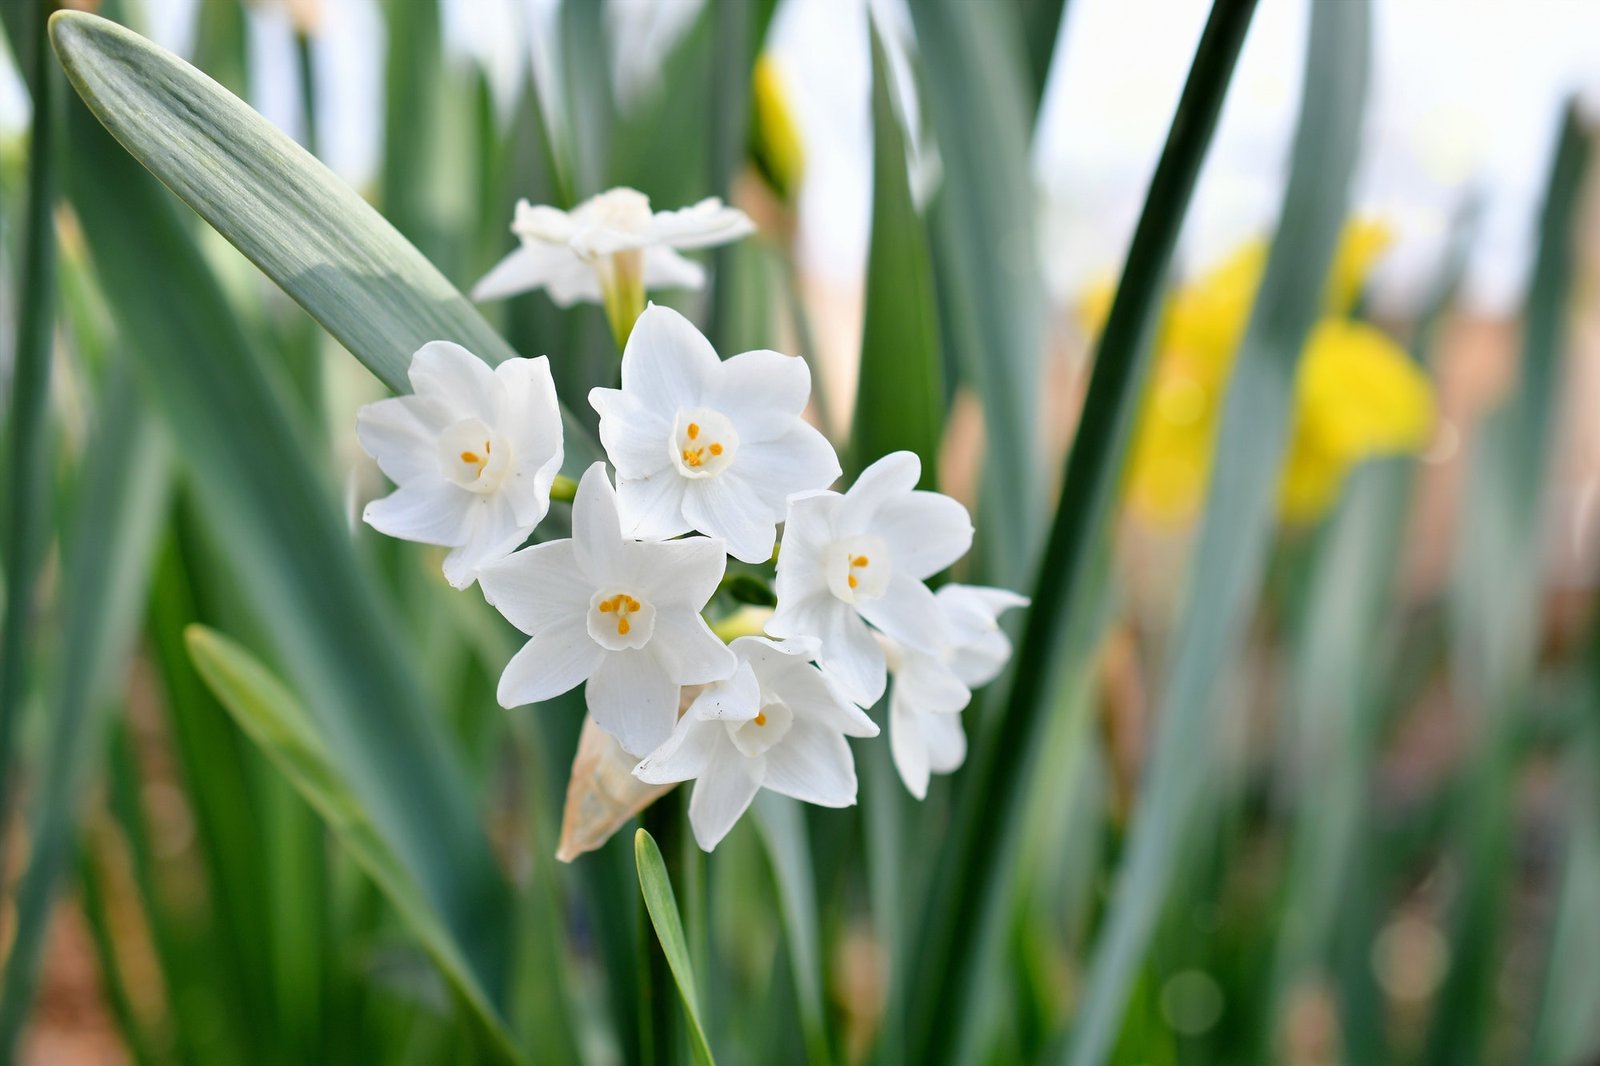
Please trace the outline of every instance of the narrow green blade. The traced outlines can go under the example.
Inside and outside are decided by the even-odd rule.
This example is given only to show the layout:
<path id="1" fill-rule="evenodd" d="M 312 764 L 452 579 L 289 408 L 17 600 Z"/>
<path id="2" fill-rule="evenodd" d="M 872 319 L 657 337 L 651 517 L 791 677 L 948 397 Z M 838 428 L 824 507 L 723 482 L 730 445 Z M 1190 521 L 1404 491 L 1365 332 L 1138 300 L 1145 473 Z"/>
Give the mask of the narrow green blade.
<path id="1" fill-rule="evenodd" d="M 366 812 L 345 771 L 294 696 L 244 648 L 213 631 L 195 624 L 185 633 L 190 656 L 208 687 L 241 727 L 321 817 L 335 837 L 376 884 L 419 939 L 452 986 L 483 1025 L 499 1055 L 508 1061 L 518 1058 L 511 1037 L 449 929 L 441 921 L 413 877 Z"/>
<path id="2" fill-rule="evenodd" d="M 962 772 L 960 821 L 933 888 L 929 925 L 922 940 L 914 994 L 912 1062 L 955 1056 L 967 1004 L 972 1001 L 983 959 L 1000 937 L 999 904 L 1008 894 L 1017 838 L 1008 828 L 1020 824 L 1031 770 L 1029 754 L 1039 749 L 1053 706 L 1075 609 L 1095 599 L 1094 580 L 1133 422 L 1150 362 L 1150 337 L 1168 266 L 1254 6 L 1251 1 L 1223 0 L 1213 8 L 1139 222 L 1100 346 L 1075 442 L 1064 469 L 1060 499 L 1041 563 L 1006 705 L 994 728 L 975 739 L 968 767 Z"/>
<path id="3" fill-rule="evenodd" d="M 635 855 L 641 892 L 654 929 L 675 981 L 690 1025 L 691 1046 L 697 1063 L 708 1066 L 714 1062 L 700 1017 L 694 972 L 673 888 L 667 874 L 661 853 L 653 837 L 643 828 L 635 834 Z"/>
<path id="4" fill-rule="evenodd" d="M 907 169 L 905 139 L 894 103 L 888 63 L 875 26 L 872 30 L 873 201 L 860 370 L 850 448 L 856 472 L 893 450 L 913 450 L 922 460 L 922 487 L 934 486 L 945 396 L 934 289 L 926 233 L 914 206 Z"/>
<path id="5" fill-rule="evenodd" d="M 1369 52 L 1369 7 L 1363 0 L 1314 6 L 1308 39 L 1308 58 L 1293 160 L 1280 223 L 1225 403 L 1217 448 L 1217 463 L 1169 668 L 1154 719 L 1161 724 L 1106 925 L 1094 957 L 1068 1060 L 1081 1066 L 1104 1061 L 1117 1034 L 1131 988 L 1145 954 L 1194 811 L 1207 784 L 1217 684 L 1250 619 L 1273 528 L 1281 458 L 1289 429 L 1295 372 L 1306 335 L 1320 311 L 1324 282 L 1345 214 L 1348 182 L 1359 138 Z"/>
<path id="6" fill-rule="evenodd" d="M 65 655 L 54 687 L 43 763 L 28 818 L 29 861 L 15 895 L 15 937 L 6 960 L 0 1008 L 0 1059 L 10 1060 L 31 1007 L 52 904 L 63 876 L 74 862 L 79 816 L 104 750 L 109 698 L 120 680 L 137 633 L 165 502 L 170 469 L 158 430 L 140 402 L 112 402 L 90 448 L 91 462 L 82 481 L 71 539 L 64 551 L 62 646 Z M 110 390 L 127 390 L 125 375 L 115 376 Z"/>
<path id="7" fill-rule="evenodd" d="M 280 286 L 392 390 L 410 391 L 406 373 L 412 354 L 428 340 L 450 339 L 494 364 L 516 354 L 474 307 L 370 205 L 285 134 L 198 70 L 131 31 L 105 19 L 79 12 L 58 12 L 49 24 L 56 51 L 79 95 L 122 146 Z M 569 469 L 580 469 L 599 453 L 591 438 L 569 416 L 567 424 Z"/>

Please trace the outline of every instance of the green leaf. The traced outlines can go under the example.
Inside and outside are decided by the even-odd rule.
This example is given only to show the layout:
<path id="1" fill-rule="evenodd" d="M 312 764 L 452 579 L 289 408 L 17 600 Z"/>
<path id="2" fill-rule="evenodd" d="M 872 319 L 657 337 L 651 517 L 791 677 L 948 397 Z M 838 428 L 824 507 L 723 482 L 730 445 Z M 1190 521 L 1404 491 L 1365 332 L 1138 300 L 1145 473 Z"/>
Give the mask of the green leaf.
<path id="1" fill-rule="evenodd" d="M 690 1025 L 691 1045 L 697 1063 L 708 1066 L 715 1063 L 700 1018 L 694 974 L 675 896 L 659 849 L 653 837 L 641 827 L 635 834 L 635 856 L 641 892 L 653 927 L 676 984 Z"/>
<path id="2" fill-rule="evenodd" d="M 318 695 L 311 709 L 365 806 L 467 953 L 480 983 L 497 1002 L 505 983 L 509 901 L 457 751 L 449 744 L 396 625 L 394 606 L 379 591 L 356 552 L 345 521 L 284 400 L 285 393 L 177 216 L 170 199 L 81 106 L 71 107 L 68 125 L 73 164 L 66 172 L 68 193 L 83 225 L 101 284 L 152 401 L 165 418 L 195 484 L 194 502 L 212 535 L 228 548 L 226 559 L 295 687 Z"/>
<path id="3" fill-rule="evenodd" d="M 773 871 L 788 945 L 809 1062 L 822 1065 L 831 1061 L 822 1004 L 823 985 L 820 957 L 821 942 L 812 856 L 801 811 L 796 801 L 762 789 L 755 798 L 754 811 Z"/>
<path id="4" fill-rule="evenodd" d="M 426 341 L 448 338 L 494 364 L 517 354 L 450 283 L 372 207 L 317 160 L 252 109 L 196 69 L 124 27 L 87 13 L 62 11 L 49 21 L 53 44 L 71 82 L 93 113 L 132 155 L 271 278 L 393 391 L 410 391 L 406 373 L 412 354 Z M 581 469 L 599 454 L 593 440 L 569 414 L 566 427 L 569 469 Z"/>
<path id="5" fill-rule="evenodd" d="M 48 65 L 45 33 L 31 18 L 17 18 L 12 23 L 32 35 L 15 41 L 18 52 L 30 52 L 34 114 L 28 146 L 28 200 L 17 301 L 15 346 L 10 385 L 10 406 L 5 423 L 3 529 L 4 614 L 0 618 L 0 819 L 8 818 L 12 788 L 11 767 L 17 715 L 26 698 L 32 661 L 36 580 L 49 538 L 50 459 L 47 420 L 55 303 L 56 247 L 53 212 L 56 198 L 56 138 L 59 125 L 59 79 Z M 36 16 L 40 5 L 21 5 Z M 4 882 L 4 857 L 0 855 L 0 882 Z"/>
<path id="6" fill-rule="evenodd" d="M 977 519 L 987 579 L 1009 585 L 1026 578 L 1043 516 L 1038 390 L 1042 374 L 1046 305 L 1036 246 L 1036 185 L 1028 162 L 1033 100 L 1025 79 L 1017 9 L 1010 4 L 944 0 L 910 4 L 924 75 L 920 83 L 941 151 L 943 182 L 930 211 L 944 338 L 963 381 L 974 387 L 982 401 L 985 419 L 985 465 Z"/>
<path id="7" fill-rule="evenodd" d="M 1094 956 L 1067 1061 L 1084 1065 L 1103 1062 L 1119 1029 L 1131 984 L 1137 975 L 1211 765 L 1209 740 L 1218 733 L 1214 712 L 1217 684 L 1249 623 L 1275 521 L 1281 459 L 1290 426 L 1295 373 L 1306 334 L 1320 313 L 1324 282 L 1344 218 L 1349 176 L 1357 152 L 1369 57 L 1369 6 L 1355 1 L 1313 6 L 1301 110 L 1280 223 L 1224 405 L 1213 478 L 1169 667 L 1153 719 L 1161 723 L 1106 924 Z"/>
<path id="8" fill-rule="evenodd" d="M 882 43 L 874 26 L 872 30 L 873 199 L 860 370 L 850 448 L 855 472 L 899 448 L 915 452 L 922 461 L 922 486 L 931 488 L 936 482 L 936 462 L 944 411 L 945 394 L 934 290 L 926 234 L 913 202 L 906 161 L 906 147 Z"/>
<path id="9" fill-rule="evenodd" d="M 73 865 L 83 801 L 102 757 L 112 697 L 125 669 L 142 614 L 158 530 L 163 519 L 170 469 L 157 429 L 141 403 L 124 399 L 126 375 L 115 375 L 109 383 L 105 417 L 94 436 L 63 561 L 62 659 L 54 687 L 44 757 L 28 819 L 29 861 L 15 895 L 15 937 L 6 960 L 0 1011 L 0 1059 L 10 1060 L 31 1005 L 52 904 L 63 874 Z"/>
<path id="10" fill-rule="evenodd" d="M 1120 482 L 1128 440 L 1150 362 L 1150 339 L 1171 255 L 1254 7 L 1252 2 L 1223 2 L 1213 7 L 1149 193 L 1099 347 L 1078 432 L 1064 471 L 1060 498 L 1041 565 L 1004 712 L 994 727 L 975 739 L 961 786 L 961 807 L 955 846 L 947 848 L 934 891 L 917 974 L 913 1062 L 957 1055 L 966 1004 L 972 1003 L 984 957 L 1000 937 L 1000 904 L 1007 896 L 1016 842 L 1012 828 L 1021 823 L 1031 766 L 1029 757 L 1042 743 L 1062 673 L 1061 662 L 1079 602 L 1099 602 L 1093 583 L 1104 557 L 1101 546 Z"/>
<path id="11" fill-rule="evenodd" d="M 293 695 L 245 649 L 216 632 L 195 624 L 185 632 L 190 655 L 203 680 L 240 726 L 323 819 L 337 840 L 372 879 L 414 933 L 491 1038 L 496 1051 L 507 1061 L 518 1057 L 508 1032 L 450 930 L 442 923 L 418 884 L 365 810 L 345 771 Z"/>

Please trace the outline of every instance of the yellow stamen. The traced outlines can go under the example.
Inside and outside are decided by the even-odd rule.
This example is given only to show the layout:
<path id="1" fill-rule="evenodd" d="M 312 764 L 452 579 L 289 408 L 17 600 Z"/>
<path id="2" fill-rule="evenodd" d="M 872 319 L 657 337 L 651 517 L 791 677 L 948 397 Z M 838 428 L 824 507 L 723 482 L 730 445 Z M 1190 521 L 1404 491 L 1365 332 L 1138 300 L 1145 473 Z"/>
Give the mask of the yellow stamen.
<path id="1" fill-rule="evenodd" d="M 626 635 L 630 632 L 631 625 L 625 613 L 619 617 L 617 624 L 617 630 L 619 635 Z"/>
<path id="2" fill-rule="evenodd" d="M 690 422 L 687 427 L 687 435 L 691 441 L 698 438 L 700 428 L 697 423 Z"/>
<path id="3" fill-rule="evenodd" d="M 763 711 L 758 713 L 754 720 L 754 724 L 759 727 L 767 725 L 767 718 Z"/>
<path id="4" fill-rule="evenodd" d="M 723 446 L 719 443 L 715 443 L 709 444 L 709 450 L 713 456 L 720 456 L 723 452 Z"/>
<path id="5" fill-rule="evenodd" d="M 853 575 L 848 575 L 847 580 L 849 587 L 853 589 L 857 587 L 859 583 L 857 578 Z"/>
<path id="6" fill-rule="evenodd" d="M 470 451 L 464 451 L 460 453 L 460 458 L 463 463 L 471 465 L 481 465 L 483 462 L 476 454 Z"/>
<path id="7" fill-rule="evenodd" d="M 859 568 L 869 566 L 869 558 L 863 555 L 855 557 L 851 561 L 851 566 Z"/>

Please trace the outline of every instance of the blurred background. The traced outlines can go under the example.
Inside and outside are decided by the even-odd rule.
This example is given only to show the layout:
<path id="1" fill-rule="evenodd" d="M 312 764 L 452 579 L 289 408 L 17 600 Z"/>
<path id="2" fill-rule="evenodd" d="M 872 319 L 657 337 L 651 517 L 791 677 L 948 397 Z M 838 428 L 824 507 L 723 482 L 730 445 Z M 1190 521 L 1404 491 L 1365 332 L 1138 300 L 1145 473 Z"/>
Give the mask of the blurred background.
<path id="1" fill-rule="evenodd" d="M 1176 245 L 1111 534 L 1074 616 L 1078 639 L 1021 768 L 999 922 L 986 918 L 986 980 L 952 1053 L 966 1062 L 1600 1062 L 1600 632 L 1593 627 L 1600 562 L 1600 327 L 1591 131 L 1600 103 L 1600 5 L 1560 0 L 1376 0 L 1346 208 L 1326 295 L 1294 385 L 1288 456 L 1250 605 L 1203 709 L 1199 777 L 1125 973 L 1108 980 L 1126 875 L 1185 627 L 1204 626 L 1205 513 L 1225 399 L 1293 169 L 1314 5 L 1342 0 L 1259 0 Z M 869 300 L 875 154 L 871 13 L 903 133 L 910 197 L 926 222 L 947 387 L 939 485 L 974 508 L 981 542 L 963 577 L 1029 591 L 1104 325 L 1210 5 L 1193 0 L 812 0 L 129 0 L 89 4 L 197 65 L 314 153 L 372 202 L 464 292 L 508 249 L 514 200 L 570 204 L 615 183 L 640 187 L 661 211 L 720 193 L 758 220 L 760 236 L 714 257 L 710 292 L 673 296 L 729 352 L 765 346 L 808 356 L 820 390 L 812 415 L 837 442 L 849 438 Z M 24 343 L 35 42 L 10 39 L 0 58 L 0 393 L 7 413 L 7 537 L 40 528 L 5 652 L 29 662 L 8 689 L 1 1036 L 22 1062 L 462 1061 L 483 1055 L 405 928 L 197 679 L 182 650 L 182 626 L 197 619 L 269 648 L 277 626 L 208 500 L 220 492 L 139 363 L 97 236 L 65 196 L 52 209 L 57 255 L 36 493 L 16 479 Z M 357 518 L 385 483 L 354 442 L 354 410 L 384 387 L 187 209 L 180 227 L 274 384 L 471 775 L 474 803 L 515 893 L 513 1006 L 532 1061 L 643 1062 L 631 952 L 642 935 L 627 834 L 570 867 L 552 861 L 578 723 L 529 723 L 494 706 L 492 683 L 512 637 L 480 603 L 448 598 L 428 549 L 379 541 Z M 726 1062 L 914 1061 L 928 1003 L 913 972 L 918 921 L 895 897 L 930 892 L 967 795 L 960 770 L 917 806 L 861 748 L 862 809 L 777 816 L 790 833 L 744 825 L 695 873 L 713 1043 Z M 524 355 L 548 354 L 569 407 L 616 365 L 599 309 L 560 311 L 538 293 L 483 310 Z M 92 494 L 109 492 L 93 452 L 113 432 L 143 459 L 113 508 L 118 550 L 74 552 Z M 19 964 L 21 879 L 42 846 L 63 849 L 57 890 Z M 1019 466 L 1023 504 L 996 503 L 995 456 Z M 981 699 L 966 715 L 976 751 L 1006 708 Z M 98 164 L 66 135 L 55 142 L 58 176 Z M 150 432 L 106 428 L 124 403 L 151 409 Z M 1015 422 L 997 419 L 995 379 L 1027 400 Z M 1103 1046 L 1084 1036 L 1085 1011 L 1111 1019 Z M 160 279 L 164 251 L 122 247 Z M 166 297 L 190 298 L 176 271 Z"/>

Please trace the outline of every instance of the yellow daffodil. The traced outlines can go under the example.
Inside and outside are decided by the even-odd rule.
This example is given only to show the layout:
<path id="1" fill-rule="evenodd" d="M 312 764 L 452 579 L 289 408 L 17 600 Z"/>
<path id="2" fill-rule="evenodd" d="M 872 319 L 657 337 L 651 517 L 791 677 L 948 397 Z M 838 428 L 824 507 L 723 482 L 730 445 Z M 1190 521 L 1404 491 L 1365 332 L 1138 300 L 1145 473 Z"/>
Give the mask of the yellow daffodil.
<path id="1" fill-rule="evenodd" d="M 1330 269 L 1324 300 L 1327 317 L 1313 330 L 1299 371 L 1291 449 L 1285 464 L 1281 509 L 1283 519 L 1301 524 L 1319 516 L 1334 499 L 1350 467 L 1368 457 L 1421 448 L 1432 426 L 1432 395 L 1426 379 L 1403 351 L 1378 330 L 1348 320 L 1368 271 L 1389 240 L 1388 229 L 1373 221 L 1355 221 L 1346 228 Z M 1155 361 L 1125 473 L 1128 502 L 1137 515 L 1157 525 L 1179 525 L 1191 519 L 1201 504 L 1207 487 L 1223 398 L 1267 259 L 1267 242 L 1255 239 L 1168 299 L 1157 334 Z M 1109 311 L 1113 289 L 1103 284 L 1091 289 L 1080 306 L 1080 316 L 1089 331 L 1098 331 Z"/>

